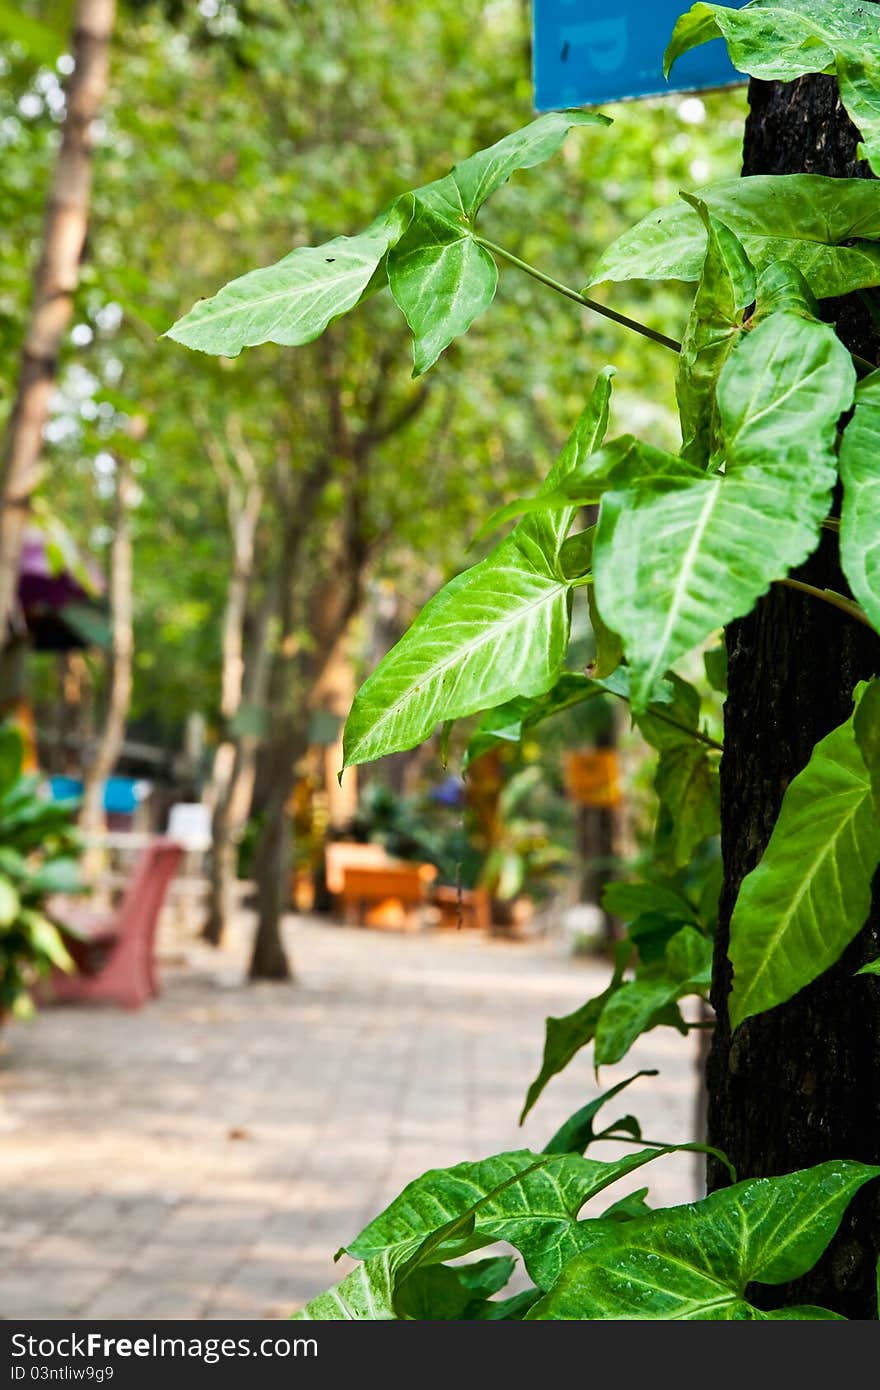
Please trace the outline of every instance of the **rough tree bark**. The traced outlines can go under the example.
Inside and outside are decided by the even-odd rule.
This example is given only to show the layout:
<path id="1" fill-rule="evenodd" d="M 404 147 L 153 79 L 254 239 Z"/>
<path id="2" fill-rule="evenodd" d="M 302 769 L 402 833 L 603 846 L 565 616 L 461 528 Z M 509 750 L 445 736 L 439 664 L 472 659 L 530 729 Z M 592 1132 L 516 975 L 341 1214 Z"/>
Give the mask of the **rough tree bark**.
<path id="1" fill-rule="evenodd" d="M 80 827 L 86 834 L 97 835 L 105 828 L 106 820 L 103 805 L 104 783 L 114 768 L 122 748 L 131 698 L 133 653 L 133 568 L 130 517 L 134 487 L 130 459 L 120 454 L 116 456 L 116 490 L 109 590 L 112 634 L 110 690 L 104 727 L 94 755 L 85 773 Z M 85 878 L 95 878 L 102 862 L 102 853 L 94 846 L 84 860 Z"/>
<path id="2" fill-rule="evenodd" d="M 727 954 L 730 915 L 741 880 L 758 861 L 767 843 L 787 784 L 807 762 L 814 743 L 850 715 L 855 682 L 880 673 L 880 641 L 869 630 L 819 601 L 776 587 L 747 618 L 728 628 L 729 692 L 725 709 L 725 750 L 722 762 L 722 846 L 725 876 L 715 962 L 713 1000 L 718 1019 L 707 1070 L 709 1142 L 727 1151 L 741 1178 L 778 1174 L 827 1160 L 848 1158 L 880 1163 L 880 981 L 852 980 L 854 970 L 880 953 L 880 901 L 877 894 L 868 924 L 834 967 L 789 1002 L 746 1022 L 731 1039 L 726 1007 L 731 975 Z M 789 85 L 752 81 L 744 153 L 744 174 L 809 172 L 847 177 L 868 173 L 855 159 L 856 133 L 840 105 L 832 77 L 810 77 Z M 834 1242 L 816 1269 L 795 1284 L 778 1290 L 760 1286 L 755 1295 L 767 1304 L 819 1303 L 852 1318 L 876 1318 L 876 1267 L 880 1244 L 880 1190 L 871 1183 L 852 1205 Z M 864 304 L 856 296 L 822 306 L 850 349 L 875 362 L 880 354 L 880 341 Z M 798 573 L 811 584 L 849 592 L 840 570 L 836 536 L 826 530 L 820 548 Z M 709 1163 L 710 1189 L 730 1181 L 718 1164 Z"/>
<path id="3" fill-rule="evenodd" d="M 15 596 L 22 541 L 32 494 L 39 479 L 43 428 L 57 372 L 57 358 L 72 312 L 87 229 L 92 173 L 92 125 L 102 105 L 107 86 L 110 41 L 115 17 L 115 0 L 79 0 L 75 9 L 71 50 L 75 65 L 67 86 L 67 110 L 62 129 L 61 144 L 48 200 L 41 256 L 34 278 L 32 310 L 21 355 L 16 395 L 7 429 L 0 466 L 0 648 L 5 646 Z"/>

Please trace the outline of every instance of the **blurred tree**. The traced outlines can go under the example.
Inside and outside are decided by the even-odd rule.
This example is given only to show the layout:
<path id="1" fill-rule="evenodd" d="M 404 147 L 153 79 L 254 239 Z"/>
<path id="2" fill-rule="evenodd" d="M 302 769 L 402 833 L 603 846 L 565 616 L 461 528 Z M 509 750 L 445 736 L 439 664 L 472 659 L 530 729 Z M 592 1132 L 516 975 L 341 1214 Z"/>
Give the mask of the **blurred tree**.
<path id="1" fill-rule="evenodd" d="M 263 802 L 274 807 L 261 854 L 264 938 L 286 903 L 284 794 L 330 636 L 351 624 L 367 586 L 380 579 L 398 590 L 402 619 L 463 562 L 470 537 L 488 510 L 544 473 L 595 372 L 614 354 L 628 385 L 618 393 L 615 428 L 653 428 L 660 442 L 674 443 L 672 360 L 664 367 L 608 322 L 547 298 L 514 271 L 502 276 L 497 304 L 432 374 L 430 395 L 408 380 L 406 343 L 387 295 L 377 295 L 336 335 L 297 353 L 263 347 L 234 360 L 201 358 L 156 338 L 197 296 L 295 246 L 360 228 L 400 189 L 442 174 L 456 160 L 527 120 L 531 114 L 525 9 L 517 0 L 463 7 L 441 0 L 430 7 L 382 0 L 330 7 L 311 0 L 205 0 L 191 6 L 128 1 L 121 8 L 109 98 L 98 141 L 89 252 L 46 443 L 52 506 L 95 551 L 110 548 L 116 479 L 111 446 L 131 415 L 145 414 L 150 430 L 132 466 L 137 493 L 130 515 L 135 566 L 133 716 L 149 716 L 171 741 L 192 709 L 205 712 L 224 752 L 214 783 L 215 811 L 224 785 L 229 802 L 218 872 L 228 888 L 229 844 L 241 822 L 256 751 L 270 742 Z M 626 224 L 686 185 L 737 171 L 742 95 L 622 104 L 614 143 L 596 131 L 572 140 L 538 180 L 518 175 L 487 212 L 486 232 L 575 286 L 584 283 L 594 253 Z M 58 81 L 51 68 L 24 63 L 0 37 L 12 81 L 0 95 L 0 124 L 6 144 L 0 188 L 12 191 L 22 236 L 11 270 L 0 269 L 0 354 L 16 348 L 23 314 L 22 268 L 40 216 L 31 191 L 50 168 Z M 638 284 L 615 290 L 615 305 L 675 334 L 685 319 L 688 296 L 672 285 L 642 306 Z M 214 934 L 227 912 L 219 879 L 211 921 Z M 370 647 L 369 623 L 351 629 L 362 660 Z"/>

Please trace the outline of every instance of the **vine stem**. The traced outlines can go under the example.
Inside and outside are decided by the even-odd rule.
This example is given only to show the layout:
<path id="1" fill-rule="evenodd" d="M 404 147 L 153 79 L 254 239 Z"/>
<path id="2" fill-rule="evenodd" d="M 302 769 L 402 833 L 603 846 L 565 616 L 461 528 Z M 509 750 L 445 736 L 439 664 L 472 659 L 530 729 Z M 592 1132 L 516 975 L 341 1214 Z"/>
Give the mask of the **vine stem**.
<path id="1" fill-rule="evenodd" d="M 807 594 L 827 603 L 874 630 L 874 626 L 860 605 L 833 590 L 819 588 L 808 583 L 787 577 L 775 582 L 781 585 Z"/>
<path id="2" fill-rule="evenodd" d="M 675 352 L 681 352 L 681 343 L 589 298 L 558 281 L 499 245 L 475 234 L 474 240 L 486 250 L 513 265 L 536 280 L 566 297 L 583 307 L 593 311 Z"/>
<path id="3" fill-rule="evenodd" d="M 680 730 L 696 740 L 719 752 L 724 752 L 723 744 L 702 731 L 698 729 L 689 728 L 673 718 L 660 712 L 655 708 L 651 708 L 650 717 L 665 723 L 670 726 Z M 628 696 L 616 692 L 608 692 L 613 693 L 625 703 L 630 704 Z"/>

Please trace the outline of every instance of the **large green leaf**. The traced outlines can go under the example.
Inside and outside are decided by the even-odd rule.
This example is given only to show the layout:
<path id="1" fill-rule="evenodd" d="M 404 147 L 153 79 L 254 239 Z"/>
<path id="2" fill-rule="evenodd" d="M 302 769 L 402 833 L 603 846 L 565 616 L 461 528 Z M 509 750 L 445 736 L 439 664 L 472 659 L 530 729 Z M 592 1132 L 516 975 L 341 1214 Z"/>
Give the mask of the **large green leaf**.
<path id="1" fill-rule="evenodd" d="M 671 1013 L 671 1007 L 688 994 L 705 994 L 711 982 L 712 942 L 692 926 L 685 926 L 675 933 L 666 945 L 664 961 L 639 967 L 634 980 L 625 983 L 608 1000 L 601 1012 L 595 1031 L 594 1059 L 596 1066 L 610 1065 L 620 1060 L 642 1033 L 660 1024 L 677 1020 L 677 1010 Z"/>
<path id="2" fill-rule="evenodd" d="M 568 643 L 571 582 L 562 575 L 556 560 L 571 518 L 570 511 L 547 517 L 526 518 L 483 561 L 450 582 L 426 605 L 415 622 L 359 690 L 346 725 L 344 744 L 345 767 L 413 747 L 430 735 L 438 724 L 490 708 L 515 698 L 545 694 L 557 680 Z M 611 387 L 609 369 L 601 373 L 590 401 L 545 483 L 550 489 L 600 443 L 607 424 Z"/>
<path id="3" fill-rule="evenodd" d="M 857 0 L 753 0 L 741 10 L 699 2 L 677 21 L 663 64 L 667 75 L 676 59 L 693 48 L 719 36 L 725 38 L 733 66 L 755 78 L 788 82 L 810 73 L 837 72 L 842 103 L 864 137 L 864 154 L 877 170 L 880 153 L 880 105 L 877 98 L 877 73 L 880 60 L 880 24 L 871 8 Z"/>
<path id="4" fill-rule="evenodd" d="M 537 1154 L 524 1150 L 497 1155 L 475 1163 L 463 1163 L 449 1169 L 431 1170 L 413 1182 L 346 1248 L 349 1255 L 369 1261 L 381 1255 L 407 1254 L 408 1269 L 456 1257 L 503 1239 L 520 1251 L 532 1280 L 542 1289 L 550 1288 L 565 1264 L 581 1248 L 584 1225 L 576 1217 L 588 1199 L 664 1152 L 656 1147 L 640 1150 L 607 1164 L 572 1153 Z"/>
<path id="5" fill-rule="evenodd" d="M 573 125 L 609 125 L 609 119 L 595 112 L 551 112 L 457 165 L 447 176 L 414 191 L 415 213 L 407 231 L 388 257 L 388 276 L 392 294 L 410 326 L 414 342 L 414 376 L 427 371 L 454 338 L 466 332 L 475 318 L 491 304 L 497 283 L 497 266 L 491 253 L 476 239 L 475 218 L 482 203 L 518 169 L 534 166 L 554 154 Z"/>
<path id="6" fill-rule="evenodd" d="M 682 456 L 699 465 L 706 465 L 714 458 L 719 443 L 715 390 L 722 367 L 743 329 L 744 310 L 755 301 L 757 279 L 740 241 L 699 199 L 683 194 L 684 199 L 692 205 L 707 229 L 707 247 L 700 280 L 681 346 L 676 383 L 676 389 L 682 432 Z"/>
<path id="7" fill-rule="evenodd" d="M 880 370 L 860 381 L 855 392 L 855 411 L 843 434 L 840 451 L 840 471 L 843 487 L 840 533 L 841 562 L 853 594 L 865 610 L 873 625 L 880 631 L 880 528 L 877 523 L 880 512 Z"/>
<path id="8" fill-rule="evenodd" d="M 320 246 L 297 248 L 275 264 L 250 272 L 228 283 L 214 297 L 200 301 L 168 330 L 167 336 L 193 349 L 234 358 L 245 347 L 268 342 L 291 346 L 305 344 L 322 334 L 330 322 L 352 308 L 362 298 L 389 248 L 400 239 L 411 219 L 414 205 L 411 195 L 404 195 L 375 219 L 365 231 L 350 237 L 340 236 Z"/>
<path id="9" fill-rule="evenodd" d="M 427 371 L 454 338 L 466 333 L 474 319 L 492 303 L 499 273 L 493 256 L 476 242 L 462 206 L 448 203 L 458 193 L 450 176 L 441 184 L 419 191 L 414 219 L 389 260 L 388 271 L 391 293 L 405 317 L 413 336 L 415 377 Z"/>
<path id="10" fill-rule="evenodd" d="M 731 1027 L 786 1000 L 832 965 L 863 924 L 870 908 L 872 878 L 880 858 L 880 830 L 873 805 L 870 776 L 858 747 L 851 718 L 816 744 L 808 764 L 788 786 L 772 836 L 758 866 L 743 880 L 731 920 L 729 955 L 735 971 L 730 1006 Z"/>
<path id="11" fill-rule="evenodd" d="M 567 1265 L 554 1289 L 531 1310 L 527 1317 L 542 1320 L 616 1319 L 715 1320 L 813 1319 L 836 1317 L 830 1311 L 805 1307 L 764 1314 L 744 1299 L 749 1282 L 777 1285 L 799 1278 L 815 1264 L 835 1232 L 848 1203 L 860 1187 L 880 1173 L 880 1168 L 839 1160 L 781 1177 L 746 1180 L 693 1204 L 665 1209 L 616 1225 L 599 1222 L 595 1242 Z"/>
<path id="12" fill-rule="evenodd" d="M 590 111 L 552 112 L 457 165 L 448 176 L 400 196 L 360 234 L 336 238 L 318 247 L 299 247 L 278 262 L 236 278 L 175 323 L 166 335 L 190 348 L 234 357 L 245 347 L 267 342 L 299 346 L 319 336 L 334 319 L 347 312 L 369 291 L 383 284 L 386 271 L 394 297 L 413 330 L 416 375 L 428 368 L 453 338 L 466 331 L 475 316 L 491 302 L 498 277 L 494 259 L 477 241 L 473 222 L 480 205 L 518 169 L 532 166 L 552 156 L 573 126 L 611 124 L 608 118 Z"/>
<path id="13" fill-rule="evenodd" d="M 696 197 L 740 240 L 751 264 L 760 271 L 782 260 L 792 263 L 802 272 L 816 297 L 836 296 L 875 285 L 880 277 L 880 206 L 880 185 L 870 180 L 833 178 L 810 174 L 762 175 L 724 180 L 696 189 Z M 636 279 L 699 279 L 707 248 L 707 231 L 696 209 L 680 201 L 653 211 L 609 246 L 595 267 L 590 283 Z"/>
<path id="14" fill-rule="evenodd" d="M 829 507 L 836 474 L 835 442 L 838 418 L 851 402 L 856 377 L 850 356 L 829 326 L 785 310 L 771 315 L 738 341 L 720 373 L 717 392 L 718 415 L 726 464 L 726 474 L 708 475 L 686 461 L 645 448 L 637 458 L 628 487 L 616 487 L 603 498 L 594 547 L 595 598 L 604 620 L 621 636 L 632 670 L 631 698 L 635 711 L 644 708 L 652 685 L 667 668 L 718 628 L 749 611 L 769 586 L 810 555 Z"/>

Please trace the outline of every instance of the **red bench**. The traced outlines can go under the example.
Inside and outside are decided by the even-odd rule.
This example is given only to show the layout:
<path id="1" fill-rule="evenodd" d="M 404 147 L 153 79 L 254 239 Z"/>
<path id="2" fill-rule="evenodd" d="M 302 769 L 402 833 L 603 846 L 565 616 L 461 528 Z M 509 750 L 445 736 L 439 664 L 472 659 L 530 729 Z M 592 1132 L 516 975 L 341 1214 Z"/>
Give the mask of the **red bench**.
<path id="1" fill-rule="evenodd" d="M 119 908 L 114 913 L 97 913 L 86 906 L 65 907 L 55 918 L 64 933 L 64 943 L 78 968 L 74 975 L 54 969 L 40 993 L 43 1003 L 106 1002 L 135 1010 L 160 993 L 153 952 L 159 915 L 169 885 L 177 871 L 184 851 L 179 842 L 158 837 L 141 853 Z"/>

